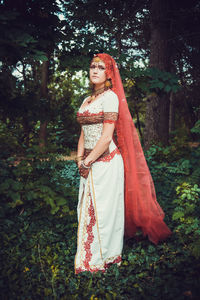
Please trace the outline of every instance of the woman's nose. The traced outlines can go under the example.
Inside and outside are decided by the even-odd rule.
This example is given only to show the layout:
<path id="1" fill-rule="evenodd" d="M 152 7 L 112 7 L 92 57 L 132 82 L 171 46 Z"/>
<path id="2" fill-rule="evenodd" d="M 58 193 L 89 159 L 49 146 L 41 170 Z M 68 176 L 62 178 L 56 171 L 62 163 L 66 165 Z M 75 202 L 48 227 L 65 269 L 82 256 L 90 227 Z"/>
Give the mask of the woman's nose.
<path id="1" fill-rule="evenodd" d="M 96 73 L 97 73 L 99 69 L 98 70 L 98 66 L 97 66 L 92 70 Z"/>

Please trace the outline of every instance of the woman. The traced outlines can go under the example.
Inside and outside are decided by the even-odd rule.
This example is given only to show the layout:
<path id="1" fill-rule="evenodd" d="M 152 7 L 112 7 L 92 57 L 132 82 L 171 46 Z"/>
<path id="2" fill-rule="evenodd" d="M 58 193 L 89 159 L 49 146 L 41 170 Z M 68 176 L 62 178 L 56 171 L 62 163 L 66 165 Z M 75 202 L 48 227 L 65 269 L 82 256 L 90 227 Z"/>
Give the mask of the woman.
<path id="1" fill-rule="evenodd" d="M 93 85 L 93 94 L 84 100 L 77 114 L 77 120 L 82 126 L 77 151 L 77 162 L 81 178 L 79 192 L 78 215 L 79 220 L 77 242 L 77 251 L 75 259 L 75 273 L 86 271 L 95 272 L 100 270 L 105 271 L 111 263 L 116 263 L 120 264 L 124 232 L 127 237 L 133 237 L 137 230 L 141 229 L 144 235 L 148 235 L 149 239 L 155 244 L 169 236 L 171 232 L 164 222 L 164 213 L 157 201 L 153 183 L 133 121 L 128 108 L 118 68 L 113 58 L 107 54 L 96 54 L 93 59 L 90 66 L 90 80 Z M 118 139 L 113 139 L 116 133 Z"/>

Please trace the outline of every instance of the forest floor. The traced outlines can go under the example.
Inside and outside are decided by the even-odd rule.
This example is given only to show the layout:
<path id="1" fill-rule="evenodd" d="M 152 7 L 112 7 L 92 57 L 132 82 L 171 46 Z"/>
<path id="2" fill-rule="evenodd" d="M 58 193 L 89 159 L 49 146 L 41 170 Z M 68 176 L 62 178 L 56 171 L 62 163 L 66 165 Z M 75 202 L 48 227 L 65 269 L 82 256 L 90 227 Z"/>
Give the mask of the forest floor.
<path id="1" fill-rule="evenodd" d="M 75 151 L 71 151 L 70 155 L 68 156 L 63 156 L 63 154 L 60 158 L 60 159 L 65 160 L 74 160 L 76 158 L 77 152 Z"/>

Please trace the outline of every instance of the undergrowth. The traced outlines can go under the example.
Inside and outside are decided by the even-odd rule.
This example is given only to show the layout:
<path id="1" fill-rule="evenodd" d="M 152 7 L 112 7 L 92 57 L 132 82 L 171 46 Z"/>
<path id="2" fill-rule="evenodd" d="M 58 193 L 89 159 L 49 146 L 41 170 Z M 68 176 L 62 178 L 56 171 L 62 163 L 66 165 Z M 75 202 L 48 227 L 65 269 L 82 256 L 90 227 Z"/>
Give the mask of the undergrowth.
<path id="1" fill-rule="evenodd" d="M 198 186 L 200 149 L 176 149 L 154 146 L 145 154 L 155 183 L 158 201 L 165 212 L 165 221 L 173 233 L 171 237 L 156 246 L 139 233 L 132 239 L 124 241 L 123 258 L 121 267 L 111 266 L 105 274 L 85 272 L 77 275 L 74 274 L 74 257 L 76 250 L 77 218 L 76 211 L 78 193 L 79 177 L 75 163 L 58 160 L 54 154 L 46 159 L 37 156 L 33 153 L 16 165 L 14 158 L 2 159 L 1 164 L 1 179 L 0 186 L 1 248 L 0 252 L 1 262 L 0 289 L 1 299 L 64 299 L 89 299 L 93 300 L 128 299 L 140 300 L 163 299 L 198 299 L 200 288 L 199 270 L 200 266 L 199 257 L 200 250 L 199 237 L 200 233 L 199 202 L 200 191 Z"/>

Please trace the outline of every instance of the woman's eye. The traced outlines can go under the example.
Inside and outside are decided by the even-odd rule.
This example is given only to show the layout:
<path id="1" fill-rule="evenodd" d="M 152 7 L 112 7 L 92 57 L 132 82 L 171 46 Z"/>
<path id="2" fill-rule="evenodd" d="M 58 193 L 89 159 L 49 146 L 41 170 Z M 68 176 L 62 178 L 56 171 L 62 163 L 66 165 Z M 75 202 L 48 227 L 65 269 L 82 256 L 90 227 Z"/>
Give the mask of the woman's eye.
<path id="1" fill-rule="evenodd" d="M 96 68 L 102 71 L 105 70 L 105 67 L 100 65 L 98 66 L 92 65 L 91 64 L 90 69 L 95 69 Z"/>

